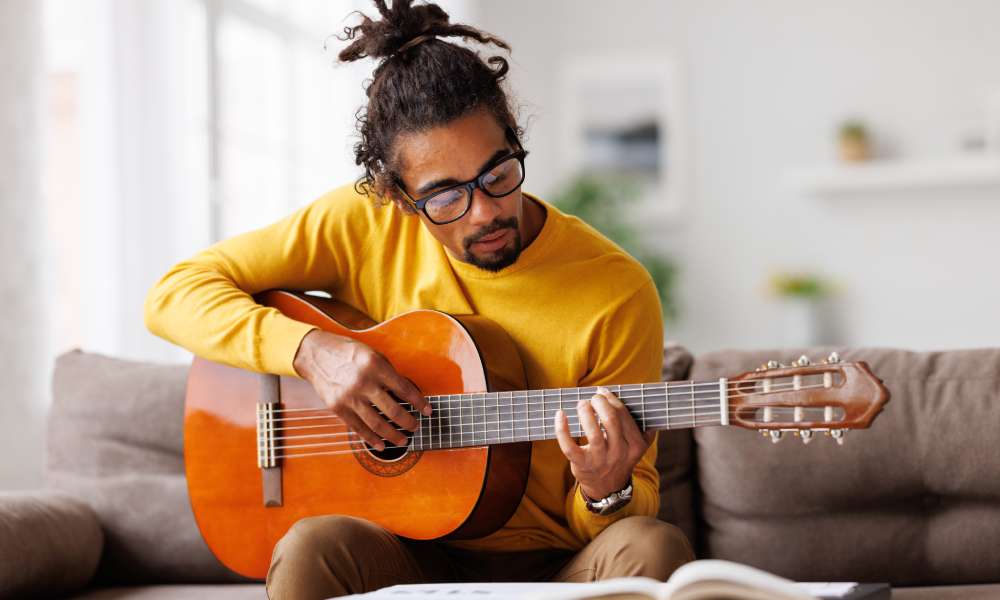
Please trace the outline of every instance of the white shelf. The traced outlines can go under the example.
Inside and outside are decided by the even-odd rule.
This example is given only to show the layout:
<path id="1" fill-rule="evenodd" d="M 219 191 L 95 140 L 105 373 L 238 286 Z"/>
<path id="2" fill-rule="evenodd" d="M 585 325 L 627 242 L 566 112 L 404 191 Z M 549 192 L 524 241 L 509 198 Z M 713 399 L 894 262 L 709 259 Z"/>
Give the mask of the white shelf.
<path id="1" fill-rule="evenodd" d="M 800 194 L 818 196 L 929 189 L 942 189 L 976 187 L 1000 187 L 1000 155 L 980 156 L 933 160 L 877 160 L 865 163 L 832 165 L 791 170 L 784 175 L 782 182 L 784 187 Z"/>

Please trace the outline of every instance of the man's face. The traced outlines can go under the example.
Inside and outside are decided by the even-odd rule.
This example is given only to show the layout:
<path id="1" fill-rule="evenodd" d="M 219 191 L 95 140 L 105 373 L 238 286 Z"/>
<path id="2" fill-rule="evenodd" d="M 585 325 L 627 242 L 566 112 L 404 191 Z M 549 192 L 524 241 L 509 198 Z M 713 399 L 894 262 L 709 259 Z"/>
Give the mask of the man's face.
<path id="1" fill-rule="evenodd" d="M 507 139 L 504 129 L 488 111 L 478 111 L 441 126 L 416 133 L 403 134 L 396 141 L 400 177 L 407 193 L 414 199 L 420 199 L 436 191 L 474 178 L 495 160 L 514 151 Z M 514 263 L 519 255 L 525 235 L 521 188 L 502 198 L 492 198 L 476 188 L 467 213 L 456 221 L 442 225 L 432 223 L 422 211 L 418 214 L 429 232 L 456 258 L 486 270 L 497 271 Z"/>

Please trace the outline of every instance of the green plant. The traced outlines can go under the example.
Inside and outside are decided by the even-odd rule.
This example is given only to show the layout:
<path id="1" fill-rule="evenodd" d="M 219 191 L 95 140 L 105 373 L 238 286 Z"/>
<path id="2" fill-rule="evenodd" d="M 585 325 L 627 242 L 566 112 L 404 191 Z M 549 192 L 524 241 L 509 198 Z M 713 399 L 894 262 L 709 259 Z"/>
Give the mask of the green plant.
<path id="1" fill-rule="evenodd" d="M 771 278 L 771 289 L 777 296 L 785 298 L 819 299 L 827 295 L 830 290 L 829 285 L 817 276 L 805 274 L 792 274 L 785 273 L 776 275 Z"/>
<path id="2" fill-rule="evenodd" d="M 674 297 L 677 268 L 673 262 L 648 248 L 637 230 L 627 219 L 629 205 L 634 204 L 639 196 L 637 186 L 627 178 L 606 176 L 580 175 L 572 180 L 553 197 L 553 204 L 566 213 L 575 215 L 592 226 L 638 260 L 648 271 L 658 290 L 664 317 L 669 321 L 677 318 L 677 308 Z"/>
<path id="3" fill-rule="evenodd" d="M 866 141 L 868 138 L 868 130 L 864 123 L 858 120 L 848 120 L 841 124 L 839 131 L 840 139 L 851 139 L 859 141 Z"/>

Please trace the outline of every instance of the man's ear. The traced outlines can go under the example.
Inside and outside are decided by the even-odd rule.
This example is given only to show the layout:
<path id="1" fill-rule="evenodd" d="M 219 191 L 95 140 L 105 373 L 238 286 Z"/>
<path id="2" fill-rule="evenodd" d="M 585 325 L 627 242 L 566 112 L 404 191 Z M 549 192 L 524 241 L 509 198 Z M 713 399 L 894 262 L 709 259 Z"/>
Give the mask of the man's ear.
<path id="1" fill-rule="evenodd" d="M 399 191 L 394 188 L 393 191 L 389 192 L 386 197 L 399 210 L 404 214 L 411 215 L 417 214 L 417 210 L 401 195 Z"/>

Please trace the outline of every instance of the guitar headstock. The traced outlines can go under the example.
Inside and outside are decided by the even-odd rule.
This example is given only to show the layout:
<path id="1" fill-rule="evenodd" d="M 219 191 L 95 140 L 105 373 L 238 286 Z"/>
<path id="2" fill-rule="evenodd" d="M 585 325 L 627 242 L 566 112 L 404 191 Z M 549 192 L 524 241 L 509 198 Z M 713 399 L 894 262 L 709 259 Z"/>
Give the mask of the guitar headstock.
<path id="1" fill-rule="evenodd" d="M 777 444 L 787 432 L 800 437 L 806 444 L 818 433 L 829 435 L 842 445 L 846 429 L 867 428 L 889 399 L 889 391 L 864 362 L 842 362 L 837 354 L 833 353 L 822 362 L 814 364 L 805 355 L 787 366 L 772 360 L 753 371 L 729 379 L 730 424 L 759 431 Z"/>

